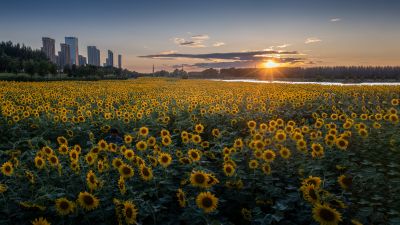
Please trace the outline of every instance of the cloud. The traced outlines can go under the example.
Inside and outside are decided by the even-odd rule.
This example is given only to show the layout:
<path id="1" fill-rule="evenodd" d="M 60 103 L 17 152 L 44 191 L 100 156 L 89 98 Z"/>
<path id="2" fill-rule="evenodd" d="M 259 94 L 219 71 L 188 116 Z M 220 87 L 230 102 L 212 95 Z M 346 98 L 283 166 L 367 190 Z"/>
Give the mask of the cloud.
<path id="1" fill-rule="evenodd" d="M 231 67 L 240 68 L 253 68 L 268 59 L 273 60 L 278 63 L 280 63 L 288 65 L 293 65 L 299 63 L 304 63 L 306 59 L 298 58 L 275 58 L 271 57 L 269 58 L 265 58 L 262 60 L 241 61 L 221 62 L 216 62 L 196 63 L 190 66 L 200 68 L 233 68 Z"/>
<path id="2" fill-rule="evenodd" d="M 213 60 L 217 59 L 222 60 L 263 60 L 267 58 L 273 57 L 276 55 L 280 55 L 283 59 L 285 55 L 286 56 L 301 55 L 296 51 L 281 51 L 271 50 L 267 51 L 263 50 L 262 51 L 258 51 L 236 52 L 219 53 L 197 54 L 180 54 L 176 53 L 170 54 L 157 54 L 140 56 L 138 57 L 145 58 L 159 59 L 162 58 L 183 58 L 200 59 Z"/>
<path id="3" fill-rule="evenodd" d="M 214 47 L 218 47 L 223 46 L 226 44 L 223 42 L 217 42 L 213 44 Z"/>
<path id="4" fill-rule="evenodd" d="M 292 44 L 283 44 L 281 45 L 275 47 L 277 48 L 285 48 L 291 45 Z"/>
<path id="5" fill-rule="evenodd" d="M 305 44 L 307 44 L 321 42 L 322 40 L 318 38 L 312 37 L 311 38 L 307 38 L 305 42 Z"/>
<path id="6" fill-rule="evenodd" d="M 205 46 L 202 39 L 196 40 L 186 40 L 182 38 L 178 38 L 178 37 L 173 39 L 175 44 L 179 45 L 180 46 L 196 48 L 206 47 Z"/>
<path id="7" fill-rule="evenodd" d="M 166 51 L 160 52 L 160 54 L 165 55 L 170 54 L 174 54 L 178 52 L 174 50 L 169 50 L 171 51 Z"/>
<path id="8" fill-rule="evenodd" d="M 210 37 L 206 34 L 201 34 L 197 35 L 193 35 L 191 38 L 195 40 L 208 40 L 209 38 Z"/>
<path id="9" fill-rule="evenodd" d="M 333 22 L 336 22 L 341 21 L 341 18 L 334 18 L 329 21 Z"/>

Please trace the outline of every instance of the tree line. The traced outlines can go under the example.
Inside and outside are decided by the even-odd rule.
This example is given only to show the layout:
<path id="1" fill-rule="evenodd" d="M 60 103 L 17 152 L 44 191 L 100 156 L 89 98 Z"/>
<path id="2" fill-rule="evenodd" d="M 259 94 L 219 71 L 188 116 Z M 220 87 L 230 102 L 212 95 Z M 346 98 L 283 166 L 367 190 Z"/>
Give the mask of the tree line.
<path id="1" fill-rule="evenodd" d="M 45 54 L 39 50 L 34 50 L 24 45 L 14 44 L 10 41 L 6 42 L 0 42 L 0 73 L 3 72 L 13 73 L 16 74 L 24 72 L 32 76 L 35 74 L 42 76 L 49 74 L 57 74 L 57 66 L 49 61 Z"/>
<path id="2" fill-rule="evenodd" d="M 305 80 L 317 81 L 330 80 L 353 80 L 357 81 L 368 80 L 400 80 L 400 66 L 336 66 L 334 67 L 312 67 L 308 68 L 298 67 L 283 67 L 270 69 L 264 68 L 232 68 L 216 70 L 218 69 L 208 69 L 198 72 L 189 72 L 188 74 L 189 78 L 203 78 L 226 79 L 263 79 L 267 80 L 272 79 L 282 79 Z"/>

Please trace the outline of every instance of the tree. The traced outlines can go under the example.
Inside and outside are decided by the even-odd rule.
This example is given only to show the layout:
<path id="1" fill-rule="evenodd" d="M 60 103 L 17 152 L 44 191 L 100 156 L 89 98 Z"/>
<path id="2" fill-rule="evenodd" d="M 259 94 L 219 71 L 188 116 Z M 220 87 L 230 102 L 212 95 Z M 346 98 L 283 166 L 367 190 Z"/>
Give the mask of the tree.
<path id="1" fill-rule="evenodd" d="M 56 74 L 57 76 L 57 66 L 54 64 L 50 64 L 49 69 L 49 73 L 55 76 Z"/>
<path id="2" fill-rule="evenodd" d="M 39 62 L 37 66 L 38 66 L 38 75 L 42 76 L 46 76 L 44 75 L 48 74 L 49 68 L 49 63 L 45 61 L 43 61 L 43 60 Z"/>
<path id="3" fill-rule="evenodd" d="M 72 72 L 70 66 L 69 65 L 65 65 L 63 68 L 63 72 L 66 74 L 67 74 L 68 77 L 71 77 L 72 76 Z"/>
<path id="4" fill-rule="evenodd" d="M 28 60 L 26 61 L 25 61 L 23 65 L 24 69 L 25 72 L 31 76 L 31 79 L 35 73 L 35 66 L 33 60 Z"/>

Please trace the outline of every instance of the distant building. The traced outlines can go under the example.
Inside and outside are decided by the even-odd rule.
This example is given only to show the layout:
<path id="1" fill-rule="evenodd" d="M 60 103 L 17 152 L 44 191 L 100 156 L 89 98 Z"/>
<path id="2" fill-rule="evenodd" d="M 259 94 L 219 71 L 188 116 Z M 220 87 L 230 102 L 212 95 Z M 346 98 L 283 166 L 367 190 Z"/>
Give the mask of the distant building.
<path id="1" fill-rule="evenodd" d="M 47 37 L 42 37 L 42 44 L 43 46 L 41 50 L 42 50 L 49 59 L 51 62 L 56 63 L 55 48 L 55 40 L 51 38 Z"/>
<path id="2" fill-rule="evenodd" d="M 85 57 L 81 55 L 78 56 L 79 62 L 79 66 L 83 66 L 87 64 L 87 60 L 86 57 Z"/>
<path id="3" fill-rule="evenodd" d="M 78 65 L 79 65 L 79 57 L 78 42 L 78 38 L 74 37 L 65 37 L 65 43 L 70 46 L 70 50 L 71 64 Z"/>
<path id="4" fill-rule="evenodd" d="M 64 68 L 65 65 L 71 65 L 70 47 L 70 45 L 62 43 L 60 44 L 61 50 L 59 53 L 59 66 L 60 68 Z"/>
<path id="5" fill-rule="evenodd" d="M 120 53 L 118 56 L 118 68 L 121 69 L 122 67 L 122 56 Z"/>
<path id="6" fill-rule="evenodd" d="M 113 67 L 114 65 L 113 52 L 110 50 L 108 50 L 108 58 L 106 60 L 106 66 Z"/>
<path id="7" fill-rule="evenodd" d="M 89 65 L 100 66 L 100 50 L 95 47 L 97 46 L 89 46 L 87 47 L 88 57 L 88 63 Z"/>

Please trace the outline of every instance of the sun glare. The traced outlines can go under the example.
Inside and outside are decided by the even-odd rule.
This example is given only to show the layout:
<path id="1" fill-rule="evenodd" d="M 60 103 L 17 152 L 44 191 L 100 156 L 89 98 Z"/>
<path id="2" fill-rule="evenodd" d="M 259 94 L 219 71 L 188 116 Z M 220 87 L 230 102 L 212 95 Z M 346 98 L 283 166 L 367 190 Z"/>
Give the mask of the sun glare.
<path id="1" fill-rule="evenodd" d="M 279 63 L 277 63 L 272 60 L 268 60 L 268 61 L 264 63 L 264 67 L 267 68 L 274 68 L 279 67 Z"/>

